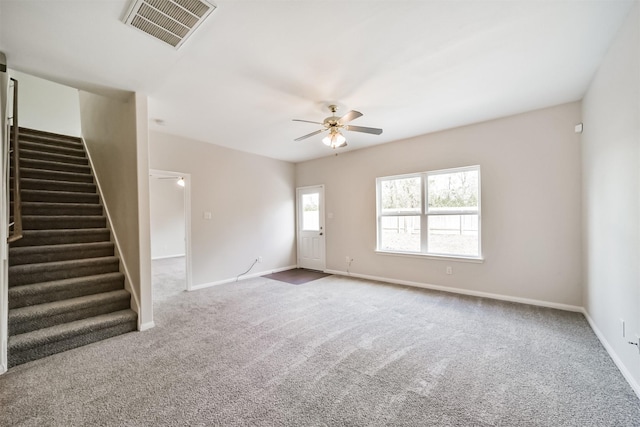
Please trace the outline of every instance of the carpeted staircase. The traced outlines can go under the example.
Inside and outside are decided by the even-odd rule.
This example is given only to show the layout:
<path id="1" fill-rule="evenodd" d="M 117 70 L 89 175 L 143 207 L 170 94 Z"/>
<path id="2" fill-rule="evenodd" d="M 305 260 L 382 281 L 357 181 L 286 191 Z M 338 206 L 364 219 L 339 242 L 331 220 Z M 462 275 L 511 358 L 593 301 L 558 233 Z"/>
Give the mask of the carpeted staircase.
<path id="1" fill-rule="evenodd" d="M 119 260 L 114 254 L 114 245 L 110 240 L 110 233 L 83 144 L 79 138 L 20 128 L 20 176 L 22 204 L 23 238 L 9 245 L 9 337 L 8 360 L 10 367 L 121 334 L 136 330 L 137 314 L 130 309 L 130 295 L 124 288 L 124 276 L 119 270 Z"/>

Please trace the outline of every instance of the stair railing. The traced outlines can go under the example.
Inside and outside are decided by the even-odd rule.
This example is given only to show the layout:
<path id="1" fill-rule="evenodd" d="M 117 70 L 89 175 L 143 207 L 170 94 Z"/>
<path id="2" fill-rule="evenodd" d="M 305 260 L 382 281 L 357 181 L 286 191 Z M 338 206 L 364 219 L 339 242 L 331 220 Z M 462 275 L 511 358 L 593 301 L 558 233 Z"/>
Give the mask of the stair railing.
<path id="1" fill-rule="evenodd" d="M 20 172 L 19 165 L 20 161 L 19 154 L 19 136 L 18 113 L 18 81 L 13 78 L 9 78 L 13 83 L 13 108 L 11 120 L 12 120 L 12 137 L 10 137 L 10 141 L 9 155 L 13 154 L 13 217 L 13 222 L 9 222 L 9 231 L 7 241 L 10 243 L 18 240 L 23 237 L 22 222 L 22 207 L 20 185 Z"/>

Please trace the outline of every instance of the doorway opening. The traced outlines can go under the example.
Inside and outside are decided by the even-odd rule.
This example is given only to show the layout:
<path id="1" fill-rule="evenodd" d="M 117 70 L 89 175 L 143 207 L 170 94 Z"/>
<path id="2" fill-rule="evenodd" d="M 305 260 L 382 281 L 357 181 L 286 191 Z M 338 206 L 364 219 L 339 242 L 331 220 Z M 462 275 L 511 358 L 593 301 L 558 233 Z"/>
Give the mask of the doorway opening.
<path id="1" fill-rule="evenodd" d="M 191 290 L 190 223 L 190 175 L 185 173 L 171 171 L 151 170 L 149 186 L 150 192 L 150 217 L 152 284 L 152 297 L 154 304 L 171 299 L 186 290 Z"/>

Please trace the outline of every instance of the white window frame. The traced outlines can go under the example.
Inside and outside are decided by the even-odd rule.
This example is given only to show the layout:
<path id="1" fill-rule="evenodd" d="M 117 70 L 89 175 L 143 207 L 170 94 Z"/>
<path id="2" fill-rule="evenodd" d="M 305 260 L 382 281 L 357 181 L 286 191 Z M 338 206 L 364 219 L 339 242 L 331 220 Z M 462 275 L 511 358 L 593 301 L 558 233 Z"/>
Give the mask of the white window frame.
<path id="1" fill-rule="evenodd" d="M 481 238 L 482 234 L 481 225 L 481 174 L 479 165 L 445 169 L 400 175 L 381 177 L 376 178 L 376 190 L 377 240 L 376 253 L 405 256 L 415 256 L 442 259 L 449 258 L 474 262 L 483 262 Z M 478 255 L 448 254 L 442 254 L 429 251 L 428 233 L 429 217 L 445 216 L 448 215 L 478 215 Z M 437 212 L 429 211 L 428 202 L 428 180 L 430 176 L 445 174 L 451 174 L 466 171 L 478 171 L 478 205 L 477 210 L 441 210 Z M 420 252 L 382 249 L 382 218 L 399 216 L 420 216 L 420 236 L 421 248 Z M 397 211 L 387 212 L 382 212 L 381 184 L 386 181 L 411 178 L 419 177 L 421 181 L 421 197 L 420 210 L 416 212 Z"/>

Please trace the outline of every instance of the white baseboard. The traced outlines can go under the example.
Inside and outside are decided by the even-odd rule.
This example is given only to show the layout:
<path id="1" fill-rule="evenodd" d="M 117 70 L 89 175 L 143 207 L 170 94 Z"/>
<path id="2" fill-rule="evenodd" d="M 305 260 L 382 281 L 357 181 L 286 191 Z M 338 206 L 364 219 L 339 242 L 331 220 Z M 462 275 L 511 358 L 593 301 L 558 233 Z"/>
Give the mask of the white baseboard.
<path id="1" fill-rule="evenodd" d="M 149 322 L 147 322 L 140 325 L 138 329 L 140 331 L 145 331 L 155 327 L 155 322 L 153 321 Z"/>
<path id="2" fill-rule="evenodd" d="M 602 344 L 605 349 L 633 390 L 640 400 L 640 384 L 635 380 L 622 361 L 618 356 L 611 345 L 608 342 L 587 311 L 583 307 L 582 312 L 590 326 Z"/>
<path id="3" fill-rule="evenodd" d="M 194 291 L 220 285 L 233 282 L 245 280 L 265 275 L 287 270 L 293 269 L 297 267 L 296 265 L 289 265 L 291 266 L 282 267 L 261 272 L 252 273 L 252 274 L 243 275 L 238 278 L 235 277 L 207 283 L 195 285 L 191 287 L 190 291 Z"/>
<path id="4" fill-rule="evenodd" d="M 185 257 L 185 256 L 184 252 L 183 254 L 165 255 L 167 256 L 151 257 L 152 261 L 155 260 L 159 260 L 173 258 L 181 257 Z"/>
<path id="5" fill-rule="evenodd" d="M 453 293 L 486 298 L 505 301 L 551 308 L 574 312 L 583 312 L 583 308 L 578 306 L 524 298 L 503 295 L 478 291 L 474 291 L 465 289 L 449 287 L 418 282 L 408 281 L 382 277 L 352 273 L 348 273 L 344 271 L 334 270 L 325 270 L 325 272 L 333 274 L 378 281 L 415 287 Z"/>

